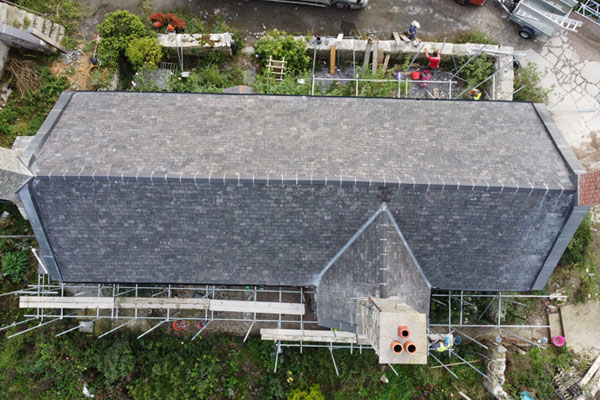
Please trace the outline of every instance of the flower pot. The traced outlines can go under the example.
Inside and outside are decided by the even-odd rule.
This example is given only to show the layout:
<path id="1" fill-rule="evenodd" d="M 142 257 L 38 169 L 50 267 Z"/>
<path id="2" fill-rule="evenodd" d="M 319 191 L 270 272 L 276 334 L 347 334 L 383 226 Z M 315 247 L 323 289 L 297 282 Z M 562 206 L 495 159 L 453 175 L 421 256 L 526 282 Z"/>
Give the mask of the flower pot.
<path id="1" fill-rule="evenodd" d="M 420 79 L 421 74 L 420 71 L 412 71 L 411 74 L 411 79 L 416 80 Z"/>

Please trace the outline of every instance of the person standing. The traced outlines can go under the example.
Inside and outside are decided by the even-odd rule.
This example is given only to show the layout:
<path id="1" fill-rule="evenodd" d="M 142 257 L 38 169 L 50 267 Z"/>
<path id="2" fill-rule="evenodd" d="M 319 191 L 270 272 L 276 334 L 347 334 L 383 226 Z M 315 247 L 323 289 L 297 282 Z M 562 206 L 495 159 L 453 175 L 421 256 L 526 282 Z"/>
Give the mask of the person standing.
<path id="1" fill-rule="evenodd" d="M 438 50 L 435 50 L 432 54 L 432 56 L 430 56 L 428 51 L 429 50 L 425 49 L 425 53 L 429 61 L 429 68 L 434 71 L 437 70 L 441 61 L 441 57 Z"/>
<path id="2" fill-rule="evenodd" d="M 479 89 L 475 88 L 470 90 L 469 89 L 468 93 L 471 99 L 476 101 L 480 99 L 481 97 L 481 92 Z"/>
<path id="3" fill-rule="evenodd" d="M 420 29 L 420 23 L 415 20 L 413 20 L 410 25 L 408 31 L 409 37 L 410 35 L 410 40 L 414 41 L 416 38 L 417 29 Z"/>

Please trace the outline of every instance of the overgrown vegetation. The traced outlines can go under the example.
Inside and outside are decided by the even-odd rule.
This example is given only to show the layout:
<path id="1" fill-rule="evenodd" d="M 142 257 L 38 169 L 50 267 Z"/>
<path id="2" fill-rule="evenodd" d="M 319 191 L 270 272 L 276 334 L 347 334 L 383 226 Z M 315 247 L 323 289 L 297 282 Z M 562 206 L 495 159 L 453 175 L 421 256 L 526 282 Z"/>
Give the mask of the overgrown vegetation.
<path id="1" fill-rule="evenodd" d="M 569 298 L 569 300 L 576 303 L 580 303 L 592 300 L 598 300 L 600 297 L 600 284 L 596 266 L 596 258 L 594 251 L 597 246 L 594 246 L 594 239 L 593 226 L 591 216 L 587 215 L 582 222 L 569 244 L 548 284 L 551 287 L 561 287 L 565 289 L 565 293 Z"/>
<path id="2" fill-rule="evenodd" d="M 15 75 L 8 78 L 15 89 L 25 88 L 22 94 L 13 94 L 0 112 L 0 145 L 10 148 L 16 136 L 25 136 L 34 135 L 40 127 L 62 91 L 69 87 L 66 77 L 62 76 L 58 78 L 51 74 L 48 68 L 36 63 L 25 64 L 30 71 L 25 79 L 29 79 L 33 76 L 37 82 L 35 86 L 31 85 L 19 84 L 19 76 Z"/>
<path id="3" fill-rule="evenodd" d="M 526 66 L 516 69 L 514 80 L 514 88 L 516 92 L 513 97 L 513 100 L 518 101 L 529 101 L 537 103 L 544 103 L 548 101 L 548 98 L 551 91 L 550 89 L 546 89 L 541 86 L 541 78 L 540 73 L 536 64 L 529 62 Z"/>
<path id="4" fill-rule="evenodd" d="M 467 81 L 467 85 L 471 88 L 479 84 L 495 72 L 494 59 L 490 57 L 486 57 L 485 55 L 479 55 L 469 62 L 460 73 L 460 76 Z M 459 63 L 461 64 L 467 61 L 466 57 L 463 61 L 462 58 Z M 480 86 L 480 90 L 489 85 L 484 84 L 484 86 Z M 486 83 L 491 83 L 491 80 Z"/>
<path id="5" fill-rule="evenodd" d="M 516 351 L 509 353 L 509 357 L 507 361 L 506 380 L 505 391 L 513 398 L 520 398 L 520 393 L 525 390 L 533 394 L 536 399 L 553 399 L 557 398 L 555 390 L 552 385 L 552 380 L 557 373 L 559 368 L 567 372 L 574 357 L 567 347 L 558 347 L 551 346 L 544 350 L 534 348 L 530 350 L 525 354 L 521 354 Z"/>
<path id="6" fill-rule="evenodd" d="M 412 400 L 420 388 L 430 383 L 434 389 L 427 399 L 447 400 L 451 392 L 456 394 L 454 378 L 440 368 L 431 370 L 424 366 L 396 366 L 399 377 L 389 370 L 382 372 L 377 365 L 377 358 L 373 351 L 350 354 L 349 350 L 334 350 L 340 377 L 336 376 L 329 352 L 325 349 L 304 349 L 303 355 L 296 349 L 287 349 L 279 356 L 277 373 L 273 373 L 276 347 L 271 343 L 252 337 L 245 343 L 239 338 L 222 335 L 211 336 L 191 342 L 188 337 L 181 338 L 158 333 L 140 340 L 126 332 L 119 336 L 95 340 L 76 332 L 57 338 L 53 334 L 65 329 L 66 325 L 51 325 L 44 334 L 25 336 L 0 341 L 0 383 L 3 389 L 0 399 L 53 398 L 81 398 L 82 389 L 85 384 L 97 398 L 146 400 L 155 399 L 324 399 L 387 399 Z M 458 366 L 453 370 L 460 376 L 462 389 L 474 398 L 481 399 L 491 398 L 482 391 L 478 374 L 465 366 Z M 384 385 L 379 379 L 384 373 L 390 382 Z M 468 349 L 463 350 L 467 357 L 473 357 L 474 353 Z"/>
<path id="7" fill-rule="evenodd" d="M 498 45 L 499 43 L 485 33 L 479 30 L 471 30 L 460 32 L 450 37 L 444 36 L 426 36 L 422 38 L 423 41 L 438 42 L 442 42 L 445 38 L 447 43 L 463 44 L 468 43 L 476 43 L 483 44 Z"/>
<path id="8" fill-rule="evenodd" d="M 451 38 L 449 42 L 458 44 L 471 43 L 487 44 L 494 45 L 498 45 L 497 41 L 490 37 L 485 33 L 479 30 L 472 30 L 459 33 Z"/>
<path id="9" fill-rule="evenodd" d="M 82 2 L 75 0 L 13 0 L 13 2 L 20 5 L 47 15 L 45 17 L 65 27 L 65 32 L 69 35 L 74 34 L 77 30 L 77 25 L 83 15 L 84 9 Z"/>
<path id="10" fill-rule="evenodd" d="M 277 30 L 273 30 L 266 33 L 264 37 L 259 40 L 255 45 L 255 51 L 260 61 L 263 68 L 267 66 L 270 58 L 277 60 L 285 60 L 286 69 L 289 73 L 294 74 L 305 71 L 310 65 L 311 59 L 307 52 L 305 41 L 296 41 L 293 36 Z"/>

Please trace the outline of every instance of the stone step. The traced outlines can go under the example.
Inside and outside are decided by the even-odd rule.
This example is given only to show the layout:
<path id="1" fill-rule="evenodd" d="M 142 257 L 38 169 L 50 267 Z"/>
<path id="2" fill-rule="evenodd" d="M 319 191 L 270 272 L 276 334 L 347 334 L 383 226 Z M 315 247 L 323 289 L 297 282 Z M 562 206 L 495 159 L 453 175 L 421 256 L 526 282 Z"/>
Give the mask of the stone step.
<path id="1" fill-rule="evenodd" d="M 0 1 L 0 23 L 6 23 L 8 12 L 8 8 L 9 6 L 5 3 L 1 3 Z"/>
<path id="2" fill-rule="evenodd" d="M 60 29 L 60 25 L 55 23 L 53 23 L 49 34 L 48 36 L 53 40 L 56 42 L 58 42 L 58 38 Z"/>
<path id="3" fill-rule="evenodd" d="M 19 29 L 23 29 L 24 25 L 25 15 L 27 14 L 25 10 L 17 9 L 16 15 L 14 21 L 13 20 L 12 26 Z"/>
<path id="4" fill-rule="evenodd" d="M 62 41 L 66 34 L 66 32 L 64 26 L 60 25 L 59 26 L 59 31 L 58 38 L 57 42 L 62 44 Z"/>
<path id="5" fill-rule="evenodd" d="M 12 26 L 13 26 L 16 16 L 18 10 L 16 7 L 10 6 L 8 8 L 5 24 Z"/>
<path id="6" fill-rule="evenodd" d="M 45 20 L 41 17 L 36 15 L 33 21 L 32 27 L 37 30 L 41 32 L 43 30 L 44 22 Z"/>
<path id="7" fill-rule="evenodd" d="M 31 26 L 32 26 L 35 19 L 35 15 L 31 13 L 27 12 L 24 19 L 24 25 L 23 29 L 26 30 Z"/>
<path id="8" fill-rule="evenodd" d="M 46 19 L 45 18 L 43 27 L 41 31 L 44 35 L 50 36 L 50 32 L 53 24 L 51 20 Z"/>

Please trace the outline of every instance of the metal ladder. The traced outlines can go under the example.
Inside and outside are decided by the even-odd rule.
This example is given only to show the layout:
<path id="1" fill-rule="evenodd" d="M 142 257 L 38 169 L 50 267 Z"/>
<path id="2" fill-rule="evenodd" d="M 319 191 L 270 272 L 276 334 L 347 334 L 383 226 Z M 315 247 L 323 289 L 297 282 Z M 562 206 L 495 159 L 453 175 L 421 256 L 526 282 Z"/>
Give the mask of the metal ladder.
<path id="1" fill-rule="evenodd" d="M 591 0 L 583 0 L 575 7 L 574 11 L 580 15 L 593 22 L 600 25 L 600 5 L 597 1 Z"/>
<path id="2" fill-rule="evenodd" d="M 549 20 L 558 25 L 562 28 L 573 32 L 577 32 L 577 28 L 582 27 L 582 22 L 563 16 L 562 16 L 545 11 L 535 9 L 531 9 L 537 14 L 539 14 Z M 533 14 L 523 10 L 524 9 L 518 9 L 516 13 L 518 16 L 539 21 L 541 20 Z"/>

